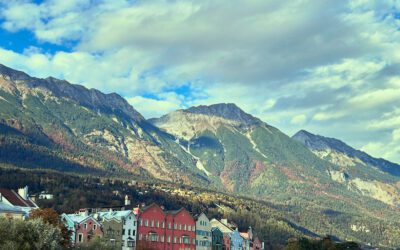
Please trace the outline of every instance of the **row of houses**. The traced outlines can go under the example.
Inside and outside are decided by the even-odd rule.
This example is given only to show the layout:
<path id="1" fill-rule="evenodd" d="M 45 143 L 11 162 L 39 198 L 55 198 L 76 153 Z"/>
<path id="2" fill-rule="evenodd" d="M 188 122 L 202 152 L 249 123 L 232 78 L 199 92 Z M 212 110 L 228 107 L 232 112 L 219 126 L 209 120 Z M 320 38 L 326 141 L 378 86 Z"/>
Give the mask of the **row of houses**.
<path id="1" fill-rule="evenodd" d="M 139 208 L 135 208 L 118 211 L 113 210 L 112 208 L 107 211 L 101 211 L 105 209 L 83 209 L 74 214 L 62 214 L 61 219 L 72 233 L 72 241 L 76 244 L 81 244 L 86 243 L 96 237 L 101 237 L 108 241 L 113 245 L 126 249 L 149 249 L 172 250 L 253 250 L 264 249 L 263 243 L 256 237 L 254 237 L 251 227 L 245 232 L 239 232 L 237 227 L 230 223 L 225 219 L 220 220 L 214 219 L 209 220 L 204 213 L 193 217 L 184 207 L 178 210 L 165 210 L 163 207 L 155 204 Z"/>
<path id="2" fill-rule="evenodd" d="M 245 232 L 239 232 L 237 226 L 224 219 L 218 220 L 214 218 L 210 220 L 204 213 L 193 217 L 186 209 L 182 208 L 178 210 L 166 210 L 161 206 L 153 204 L 139 208 L 130 205 L 130 198 L 125 196 L 125 206 L 111 208 L 83 209 L 73 214 L 62 214 L 61 218 L 63 222 L 72 233 L 71 239 L 74 244 L 86 243 L 96 237 L 100 237 L 123 249 L 152 249 L 175 250 L 192 250 L 196 249 L 205 250 L 237 250 L 264 249 L 264 245 L 253 234 L 251 227 Z M 24 219 L 28 218 L 30 210 L 39 208 L 35 202 L 28 194 L 28 186 L 15 191 L 8 189 L 0 188 L 0 217 Z"/>

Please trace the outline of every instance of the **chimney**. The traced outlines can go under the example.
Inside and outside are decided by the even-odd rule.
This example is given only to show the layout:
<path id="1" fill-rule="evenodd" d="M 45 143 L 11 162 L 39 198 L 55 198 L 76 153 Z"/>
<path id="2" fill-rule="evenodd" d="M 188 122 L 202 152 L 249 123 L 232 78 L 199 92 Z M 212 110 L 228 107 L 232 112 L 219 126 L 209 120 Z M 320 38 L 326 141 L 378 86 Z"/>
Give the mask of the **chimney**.
<path id="1" fill-rule="evenodd" d="M 88 209 L 80 209 L 79 214 L 79 215 L 84 216 L 88 216 L 89 214 L 89 213 Z"/>
<path id="2" fill-rule="evenodd" d="M 226 226 L 228 223 L 227 219 L 221 219 L 221 223 L 225 224 Z"/>
<path id="3" fill-rule="evenodd" d="M 125 206 L 127 206 L 131 205 L 131 201 L 129 196 L 127 195 L 125 195 Z"/>
<path id="4" fill-rule="evenodd" d="M 28 198 L 28 186 L 23 187 L 25 188 L 19 188 L 18 190 L 18 194 L 25 200 L 29 199 Z"/>

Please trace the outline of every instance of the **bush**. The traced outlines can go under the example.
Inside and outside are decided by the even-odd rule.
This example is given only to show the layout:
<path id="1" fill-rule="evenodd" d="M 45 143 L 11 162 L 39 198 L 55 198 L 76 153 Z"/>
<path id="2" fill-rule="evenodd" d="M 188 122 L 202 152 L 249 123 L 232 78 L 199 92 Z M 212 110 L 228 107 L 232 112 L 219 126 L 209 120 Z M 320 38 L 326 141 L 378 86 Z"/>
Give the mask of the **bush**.
<path id="1" fill-rule="evenodd" d="M 44 222 L 42 219 L 36 219 L 27 221 L 17 220 L 11 220 L 0 218 L 0 249 L 18 249 L 23 250 L 50 249 L 60 249 L 59 242 L 61 238 L 61 232 L 59 228 Z"/>

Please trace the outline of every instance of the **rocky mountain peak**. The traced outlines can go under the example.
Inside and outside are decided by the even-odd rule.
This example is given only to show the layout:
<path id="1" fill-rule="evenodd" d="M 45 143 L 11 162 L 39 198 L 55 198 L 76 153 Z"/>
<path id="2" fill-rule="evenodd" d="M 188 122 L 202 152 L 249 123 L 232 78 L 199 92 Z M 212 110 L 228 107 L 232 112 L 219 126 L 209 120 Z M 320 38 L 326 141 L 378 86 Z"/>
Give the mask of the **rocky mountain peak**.
<path id="1" fill-rule="evenodd" d="M 200 114 L 219 117 L 229 120 L 235 121 L 246 125 L 250 125 L 262 123 L 261 120 L 247 113 L 246 113 L 235 104 L 233 103 L 221 103 L 217 104 L 209 105 L 210 106 L 204 105 L 197 106 L 184 110 L 187 112 L 196 114 Z"/>
<path id="2" fill-rule="evenodd" d="M 379 158 L 375 158 L 362 151 L 356 149 L 348 145 L 342 141 L 337 139 L 316 135 L 304 130 L 301 130 L 291 137 L 304 145 L 312 151 L 326 151 L 328 150 L 337 152 L 351 158 L 356 158 L 363 162 L 364 164 L 378 168 L 383 171 L 390 173 L 394 175 L 400 176 L 400 165 L 388 161 L 384 159 Z"/>
<path id="3" fill-rule="evenodd" d="M 17 80 L 24 80 L 29 79 L 29 75 L 21 71 L 16 70 L 8 67 L 2 64 L 0 64 L 0 74 L 8 77 L 12 80 L 14 81 Z"/>
<path id="4" fill-rule="evenodd" d="M 94 89 L 88 89 L 82 85 L 72 84 L 65 80 L 61 80 L 53 77 L 48 77 L 44 79 L 32 77 L 23 72 L 12 69 L 0 64 L 0 73 L 10 80 L 9 82 L 15 85 L 13 81 L 21 81 L 23 85 L 31 89 L 38 88 L 50 91 L 54 96 L 59 97 L 67 98 L 76 102 L 81 105 L 93 110 L 108 113 L 114 113 L 121 116 L 125 116 L 135 121 L 139 121 L 144 120 L 144 117 L 131 106 L 126 100 L 116 93 L 105 94 L 98 90 Z"/>

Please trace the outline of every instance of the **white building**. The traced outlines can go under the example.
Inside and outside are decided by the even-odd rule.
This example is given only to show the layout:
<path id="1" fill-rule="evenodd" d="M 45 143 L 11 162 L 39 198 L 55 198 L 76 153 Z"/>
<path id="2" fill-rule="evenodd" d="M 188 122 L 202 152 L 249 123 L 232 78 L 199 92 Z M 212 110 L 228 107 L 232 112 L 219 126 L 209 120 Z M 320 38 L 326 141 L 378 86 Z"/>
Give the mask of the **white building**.
<path id="1" fill-rule="evenodd" d="M 28 186 L 26 186 L 26 187 L 18 189 L 18 192 L 8 189 L 0 188 L 0 202 L 4 204 L 21 210 L 25 213 L 25 217 L 28 217 L 31 210 L 39 208 L 35 202 L 29 198 L 28 190 Z"/>
<path id="2" fill-rule="evenodd" d="M 211 250 L 212 246 L 212 240 L 211 229 L 212 229 L 210 221 L 204 213 L 202 213 L 197 217 L 196 224 L 196 249 L 199 250 Z"/>

